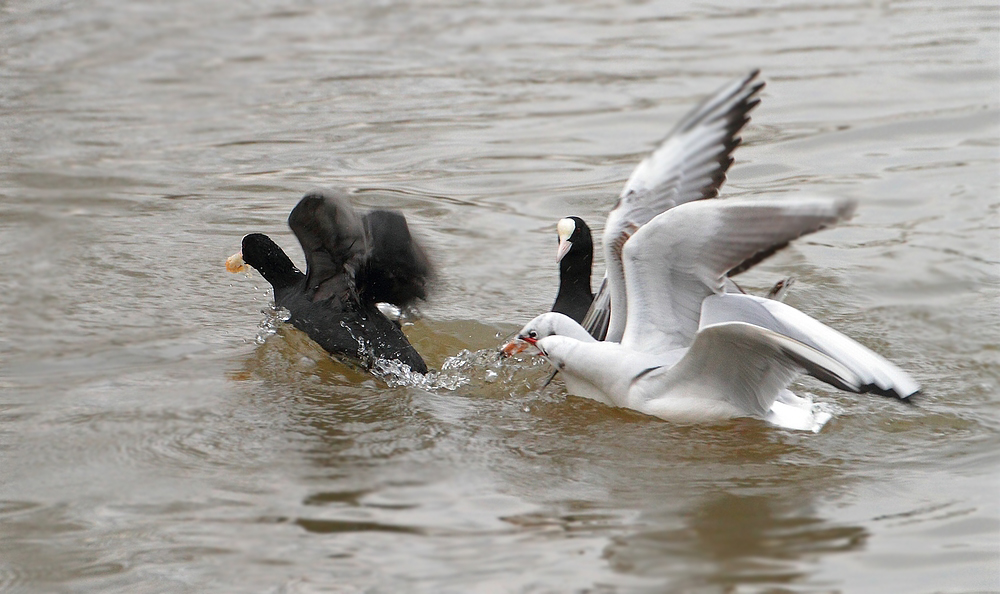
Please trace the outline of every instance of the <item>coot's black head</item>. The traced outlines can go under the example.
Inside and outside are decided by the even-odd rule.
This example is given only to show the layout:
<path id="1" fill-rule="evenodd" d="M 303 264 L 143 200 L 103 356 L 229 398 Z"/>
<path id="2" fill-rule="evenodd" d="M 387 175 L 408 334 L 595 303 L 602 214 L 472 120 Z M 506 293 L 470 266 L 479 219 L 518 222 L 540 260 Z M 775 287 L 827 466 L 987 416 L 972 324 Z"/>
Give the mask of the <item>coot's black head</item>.
<path id="1" fill-rule="evenodd" d="M 235 260 L 241 257 L 242 262 L 254 268 L 276 289 L 283 288 L 297 283 L 301 279 L 302 274 L 278 245 L 273 242 L 268 236 L 258 233 L 245 235 L 242 241 L 242 253 L 233 256 L 230 260 Z M 238 264 L 231 262 L 227 262 L 227 266 L 230 270 L 239 269 Z"/>
<path id="2" fill-rule="evenodd" d="M 589 271 L 593 255 L 593 245 L 591 232 L 587 224 L 580 217 L 572 216 L 561 219 L 557 224 L 557 230 L 559 241 L 557 252 L 557 260 L 564 269 L 567 264 L 585 265 Z"/>
<path id="3" fill-rule="evenodd" d="M 591 274 L 593 255 L 593 246 L 591 232 L 586 223 L 578 217 L 568 217 L 558 221 L 557 228 L 559 239 L 557 254 L 560 281 L 559 290 L 551 311 L 564 314 L 581 324 L 594 298 L 591 288 Z"/>

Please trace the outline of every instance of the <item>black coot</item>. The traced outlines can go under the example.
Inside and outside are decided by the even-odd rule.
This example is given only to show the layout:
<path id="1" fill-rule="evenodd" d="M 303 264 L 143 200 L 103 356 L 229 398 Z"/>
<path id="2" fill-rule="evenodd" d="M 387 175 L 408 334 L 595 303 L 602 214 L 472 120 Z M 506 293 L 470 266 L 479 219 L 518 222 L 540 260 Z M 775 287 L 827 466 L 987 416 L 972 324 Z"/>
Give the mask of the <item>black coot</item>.
<path id="1" fill-rule="evenodd" d="M 375 304 L 385 301 L 402 308 L 426 297 L 426 286 L 431 270 L 426 254 L 410 234 L 405 218 L 398 212 L 377 210 L 359 217 L 343 192 L 317 191 L 306 195 L 290 213 L 288 223 L 306 254 L 306 274 L 299 271 L 281 248 L 265 235 L 253 232 L 242 239 L 242 252 L 231 257 L 227 264 L 229 271 L 240 271 L 244 263 L 256 269 L 273 287 L 275 305 L 290 312 L 290 322 L 330 353 L 354 359 L 369 369 L 377 359 L 396 360 L 417 372 L 426 373 L 426 364 L 409 342 L 397 323 L 387 318 Z"/>
<path id="2" fill-rule="evenodd" d="M 594 298 L 591 288 L 591 276 L 593 256 L 593 244 L 591 232 L 588 226 L 581 218 L 573 216 L 559 220 L 557 230 L 559 241 L 557 252 L 557 261 L 560 267 L 560 287 L 551 311 L 564 314 L 578 322 L 582 322 Z"/>

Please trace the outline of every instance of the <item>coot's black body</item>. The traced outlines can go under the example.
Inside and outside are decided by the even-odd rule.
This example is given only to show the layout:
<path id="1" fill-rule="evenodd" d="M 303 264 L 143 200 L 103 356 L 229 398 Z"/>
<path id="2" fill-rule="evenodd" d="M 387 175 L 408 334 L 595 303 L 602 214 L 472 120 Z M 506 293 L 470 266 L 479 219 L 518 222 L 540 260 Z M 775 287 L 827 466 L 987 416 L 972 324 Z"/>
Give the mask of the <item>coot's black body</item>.
<path id="1" fill-rule="evenodd" d="M 374 211 L 360 218 L 344 194 L 325 191 L 308 193 L 291 212 L 288 222 L 305 252 L 307 267 L 305 274 L 298 270 L 281 248 L 265 235 L 256 233 L 245 236 L 242 243 L 242 261 L 258 270 L 273 287 L 275 306 L 290 311 L 290 322 L 330 353 L 356 360 L 367 368 L 379 359 L 399 361 L 419 373 L 427 372 L 426 364 L 409 342 L 397 323 L 387 318 L 375 305 L 380 301 L 403 307 L 426 297 L 426 283 L 430 274 L 430 266 L 422 249 L 411 237 L 404 217 L 396 212 Z"/>
<path id="2" fill-rule="evenodd" d="M 569 244 L 568 251 L 560 251 L 559 265 L 560 269 L 560 287 L 551 311 L 566 315 L 579 323 L 582 322 L 594 298 L 591 286 L 591 281 L 593 254 L 593 244 L 591 232 L 586 223 L 578 217 L 572 216 L 560 221 L 560 227 L 570 220 L 573 225 L 572 233 L 565 238 L 560 237 L 560 248 L 565 240 Z"/>

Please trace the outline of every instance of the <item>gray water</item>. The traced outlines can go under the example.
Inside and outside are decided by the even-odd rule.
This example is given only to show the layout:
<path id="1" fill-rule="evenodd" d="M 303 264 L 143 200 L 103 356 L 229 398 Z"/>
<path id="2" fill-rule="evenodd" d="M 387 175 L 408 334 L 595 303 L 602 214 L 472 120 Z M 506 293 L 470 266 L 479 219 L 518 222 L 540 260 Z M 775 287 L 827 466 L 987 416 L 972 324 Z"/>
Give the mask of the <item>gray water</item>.
<path id="1" fill-rule="evenodd" d="M 0 430 L 0 592 L 979 592 L 1000 590 L 1000 326 L 997 307 L 1000 252 L 1000 7 L 994 2 L 669 2 L 424 0 L 415 2 L 156 2 L 0 0 Z M 753 292 L 788 274 L 798 278 L 787 301 L 896 361 L 925 386 L 915 405 L 842 393 L 807 380 L 794 387 L 837 411 L 820 434 L 787 432 L 753 420 L 694 426 L 669 423 L 568 396 L 559 380 L 544 390 L 545 363 L 496 361 L 501 338 L 550 306 L 556 290 L 555 220 L 575 213 L 599 228 L 633 166 L 702 96 L 758 66 L 768 83 L 722 194 L 753 197 L 799 190 L 857 198 L 854 220 L 798 242 L 739 280 Z M 283 221 L 299 197 L 312 187 L 348 187 L 359 206 L 402 210 L 439 270 L 433 294 L 406 332 L 437 373 L 421 384 L 371 377 L 333 361 L 298 332 L 275 324 L 262 278 L 228 274 L 222 264 L 251 230 L 269 233 L 301 264 L 301 252 Z"/>

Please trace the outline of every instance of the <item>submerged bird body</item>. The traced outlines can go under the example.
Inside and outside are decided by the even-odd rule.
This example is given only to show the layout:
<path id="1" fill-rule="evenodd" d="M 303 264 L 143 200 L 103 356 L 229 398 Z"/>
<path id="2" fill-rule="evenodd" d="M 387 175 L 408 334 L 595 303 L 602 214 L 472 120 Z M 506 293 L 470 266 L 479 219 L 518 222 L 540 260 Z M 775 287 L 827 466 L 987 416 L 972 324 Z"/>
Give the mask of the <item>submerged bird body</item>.
<path id="1" fill-rule="evenodd" d="M 285 253 L 266 235 L 255 233 L 243 237 L 241 254 L 234 255 L 226 266 L 235 271 L 244 263 L 256 269 L 273 287 L 275 306 L 290 311 L 289 322 L 332 354 L 348 357 L 369 367 L 377 360 L 396 360 L 421 373 L 428 371 L 426 365 L 396 323 L 384 316 L 375 303 L 383 301 L 402 307 L 426 296 L 425 284 L 431 270 L 422 249 L 411 238 L 403 216 L 389 211 L 375 211 L 359 218 L 344 195 L 328 192 L 315 192 L 305 195 L 289 216 L 289 224 L 303 248 L 307 263 L 306 274 L 297 269 Z"/>

